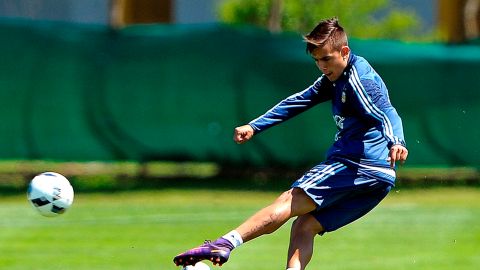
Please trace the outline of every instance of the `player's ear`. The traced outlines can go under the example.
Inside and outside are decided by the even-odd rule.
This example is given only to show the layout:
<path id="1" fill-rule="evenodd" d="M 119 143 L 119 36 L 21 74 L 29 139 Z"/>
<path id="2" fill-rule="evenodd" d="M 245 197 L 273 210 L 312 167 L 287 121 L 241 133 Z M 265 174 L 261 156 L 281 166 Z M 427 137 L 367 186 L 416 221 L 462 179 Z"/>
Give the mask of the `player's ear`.
<path id="1" fill-rule="evenodd" d="M 347 46 L 342 46 L 342 47 L 340 51 L 342 57 L 345 58 L 348 56 L 350 52 L 350 48 Z"/>

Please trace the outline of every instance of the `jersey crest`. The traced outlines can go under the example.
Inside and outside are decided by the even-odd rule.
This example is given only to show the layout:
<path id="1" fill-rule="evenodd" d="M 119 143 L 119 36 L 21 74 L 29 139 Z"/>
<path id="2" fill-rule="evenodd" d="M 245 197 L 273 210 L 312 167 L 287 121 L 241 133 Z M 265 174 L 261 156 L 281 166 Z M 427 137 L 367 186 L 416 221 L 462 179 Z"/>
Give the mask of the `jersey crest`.
<path id="1" fill-rule="evenodd" d="M 335 122 L 338 129 L 343 129 L 344 127 L 343 123 L 345 119 L 346 118 L 338 115 L 334 115 L 334 117 L 333 117 Z"/>

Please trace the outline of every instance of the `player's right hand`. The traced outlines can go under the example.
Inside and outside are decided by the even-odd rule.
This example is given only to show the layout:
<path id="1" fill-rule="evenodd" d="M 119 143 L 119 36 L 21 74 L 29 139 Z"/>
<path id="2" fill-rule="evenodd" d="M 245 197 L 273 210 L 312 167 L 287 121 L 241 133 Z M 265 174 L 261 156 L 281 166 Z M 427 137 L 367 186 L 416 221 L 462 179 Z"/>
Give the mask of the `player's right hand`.
<path id="1" fill-rule="evenodd" d="M 241 126 L 235 128 L 234 130 L 234 134 L 233 139 L 237 144 L 241 144 L 246 142 L 252 138 L 254 134 L 254 130 L 253 129 L 249 124 Z"/>

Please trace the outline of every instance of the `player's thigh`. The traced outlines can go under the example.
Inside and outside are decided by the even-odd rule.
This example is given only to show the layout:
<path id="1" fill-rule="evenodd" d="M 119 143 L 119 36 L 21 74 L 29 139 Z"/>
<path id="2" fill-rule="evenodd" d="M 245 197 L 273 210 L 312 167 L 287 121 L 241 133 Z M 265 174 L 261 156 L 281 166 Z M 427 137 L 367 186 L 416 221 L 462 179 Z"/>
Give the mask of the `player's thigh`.
<path id="1" fill-rule="evenodd" d="M 314 201 L 301 189 L 297 188 L 293 188 L 289 190 L 282 193 L 275 201 L 272 205 L 277 209 L 283 209 L 289 212 L 291 217 L 296 216 L 302 215 L 310 212 L 316 209 L 316 205 Z"/>
<path id="2" fill-rule="evenodd" d="M 392 188 L 391 184 L 377 180 L 374 184 L 367 185 L 360 187 L 356 187 L 351 191 L 350 191 L 343 196 L 335 198 L 336 201 L 323 208 L 319 208 L 314 212 L 312 213 L 315 217 L 323 226 L 326 232 L 334 231 L 346 225 L 351 223 L 365 215 L 377 206 L 386 196 Z"/>
<path id="3" fill-rule="evenodd" d="M 308 213 L 316 209 L 317 206 L 313 199 L 305 193 L 305 191 L 299 188 L 293 188 L 291 189 L 292 195 L 292 199 L 291 206 L 292 216 L 300 216 Z"/>

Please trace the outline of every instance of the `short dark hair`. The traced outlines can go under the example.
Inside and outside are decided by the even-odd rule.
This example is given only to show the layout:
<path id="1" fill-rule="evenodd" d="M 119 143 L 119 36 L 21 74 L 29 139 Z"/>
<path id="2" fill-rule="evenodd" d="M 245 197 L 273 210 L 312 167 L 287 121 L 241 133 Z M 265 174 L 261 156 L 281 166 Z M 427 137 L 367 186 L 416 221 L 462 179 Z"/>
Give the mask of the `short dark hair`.
<path id="1" fill-rule="evenodd" d="M 348 46 L 348 41 L 347 36 L 343 28 L 339 23 L 337 18 L 336 17 L 320 21 L 316 27 L 307 35 L 304 36 L 304 41 L 307 42 L 306 49 L 307 52 L 310 53 L 316 48 L 325 46 L 327 44 L 331 44 L 332 48 L 339 51 L 344 46 Z"/>

